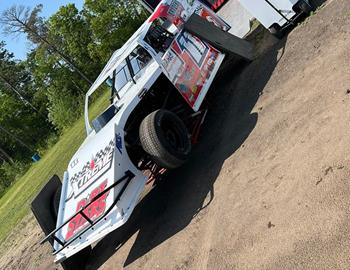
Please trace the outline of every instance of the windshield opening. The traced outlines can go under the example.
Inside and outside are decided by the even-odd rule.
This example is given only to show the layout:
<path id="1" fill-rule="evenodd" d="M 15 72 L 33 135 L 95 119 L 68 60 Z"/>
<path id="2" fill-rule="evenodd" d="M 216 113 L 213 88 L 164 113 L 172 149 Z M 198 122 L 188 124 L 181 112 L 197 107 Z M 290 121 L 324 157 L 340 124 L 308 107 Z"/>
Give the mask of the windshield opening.
<path id="1" fill-rule="evenodd" d="M 118 106 L 116 106 L 116 102 L 122 98 L 132 84 L 136 84 L 142 73 L 152 60 L 151 56 L 142 46 L 137 46 L 113 71 L 111 76 L 108 77 L 93 93 L 88 100 L 88 116 L 90 124 L 96 132 L 102 129 L 114 116 L 118 110 Z"/>

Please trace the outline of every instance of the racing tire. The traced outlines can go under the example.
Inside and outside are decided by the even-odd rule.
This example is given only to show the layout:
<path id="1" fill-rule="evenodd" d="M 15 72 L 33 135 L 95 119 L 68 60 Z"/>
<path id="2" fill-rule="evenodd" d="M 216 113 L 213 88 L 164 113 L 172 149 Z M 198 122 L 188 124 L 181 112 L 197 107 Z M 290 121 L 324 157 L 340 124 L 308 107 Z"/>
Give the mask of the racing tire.
<path id="1" fill-rule="evenodd" d="M 315 9 L 313 3 L 309 0 L 310 1 L 302 0 L 299 5 L 300 10 L 304 13 L 306 14 L 310 14 Z"/>
<path id="2" fill-rule="evenodd" d="M 139 129 L 139 135 L 142 147 L 146 153 L 150 155 L 154 162 L 161 167 L 168 169 L 174 169 L 179 167 L 184 164 L 187 160 L 191 151 L 191 143 L 189 138 L 187 129 L 183 121 L 175 114 L 167 110 L 160 109 L 151 113 L 143 119 Z"/>
<path id="3" fill-rule="evenodd" d="M 282 39 L 284 35 L 283 36 L 283 32 L 281 26 L 277 24 L 273 24 L 269 29 L 269 32 L 274 36 L 279 39 Z"/>

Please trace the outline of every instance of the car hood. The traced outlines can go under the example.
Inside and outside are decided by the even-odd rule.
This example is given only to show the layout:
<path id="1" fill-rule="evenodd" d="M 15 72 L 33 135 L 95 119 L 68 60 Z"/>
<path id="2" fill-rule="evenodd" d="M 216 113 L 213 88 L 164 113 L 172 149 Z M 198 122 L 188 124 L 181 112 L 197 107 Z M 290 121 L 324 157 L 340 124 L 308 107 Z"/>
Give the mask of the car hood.
<path id="1" fill-rule="evenodd" d="M 124 132 L 112 121 L 97 133 L 91 133 L 69 163 L 68 169 L 63 184 L 57 223 L 57 228 L 66 222 L 68 223 L 60 229 L 56 235 L 62 242 L 74 241 L 56 255 L 56 262 L 68 257 L 101 238 L 108 233 L 124 224 L 128 219 L 135 206 L 140 195 L 146 183 L 146 177 L 133 165 L 128 156 L 124 144 Z M 74 217 L 73 216 L 86 205 L 88 207 L 83 211 L 91 221 L 95 221 L 100 220 L 78 238 L 74 240 L 83 231 L 89 227 L 89 222 L 80 214 Z M 55 242 L 55 249 L 59 250 L 62 246 Z M 119 179 L 130 179 L 126 181 Z M 97 197 L 101 192 L 103 195 Z M 125 178 L 126 174 L 130 176 Z"/>

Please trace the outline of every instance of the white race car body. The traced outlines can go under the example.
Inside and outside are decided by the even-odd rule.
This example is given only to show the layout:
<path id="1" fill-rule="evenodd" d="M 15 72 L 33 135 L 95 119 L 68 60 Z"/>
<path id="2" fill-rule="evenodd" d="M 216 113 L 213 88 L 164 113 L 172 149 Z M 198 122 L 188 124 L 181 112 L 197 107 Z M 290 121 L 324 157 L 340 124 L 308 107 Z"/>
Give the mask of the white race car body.
<path id="1" fill-rule="evenodd" d="M 124 135 L 124 128 L 130 115 L 161 74 L 164 73 L 179 91 L 189 105 L 194 111 L 198 110 L 223 60 L 225 55 L 205 42 L 183 31 L 182 27 L 184 22 L 195 12 L 213 22 L 224 30 L 228 30 L 229 26 L 212 11 L 195 0 L 163 0 L 151 16 L 128 41 L 124 46 L 115 52 L 98 78 L 86 95 L 85 118 L 87 137 L 77 152 L 72 158 L 64 175 L 57 222 L 56 240 L 54 246 L 56 257 L 55 261 L 60 262 L 76 253 L 121 226 L 127 221 L 136 205 L 148 179 L 132 162 L 125 148 Z M 137 74 L 118 91 L 118 98 L 114 98 L 112 104 L 118 111 L 100 130 L 93 129 L 90 124 L 89 113 L 89 98 L 97 89 L 112 77 L 130 55 L 139 47 L 145 49 L 151 57 L 146 67 L 139 69 Z M 159 18 L 166 19 L 172 23 L 168 29 L 174 33 L 173 41 L 165 52 L 159 52 L 147 42 L 147 36 L 154 21 Z M 83 213 L 77 213 L 83 208 Z"/>

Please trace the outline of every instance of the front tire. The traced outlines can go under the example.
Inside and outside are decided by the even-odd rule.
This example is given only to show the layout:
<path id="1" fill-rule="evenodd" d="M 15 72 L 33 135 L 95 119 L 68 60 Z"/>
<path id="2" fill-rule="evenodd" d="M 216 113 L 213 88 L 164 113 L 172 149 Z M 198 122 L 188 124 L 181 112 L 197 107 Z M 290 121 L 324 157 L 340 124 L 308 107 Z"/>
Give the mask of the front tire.
<path id="1" fill-rule="evenodd" d="M 161 167 L 169 169 L 174 169 L 179 167 L 185 163 L 189 156 L 191 149 L 191 144 L 186 126 L 180 118 L 175 114 L 166 110 L 160 109 L 146 116 L 140 125 L 139 134 L 142 147 L 146 153 L 150 155 L 154 162 Z"/>

